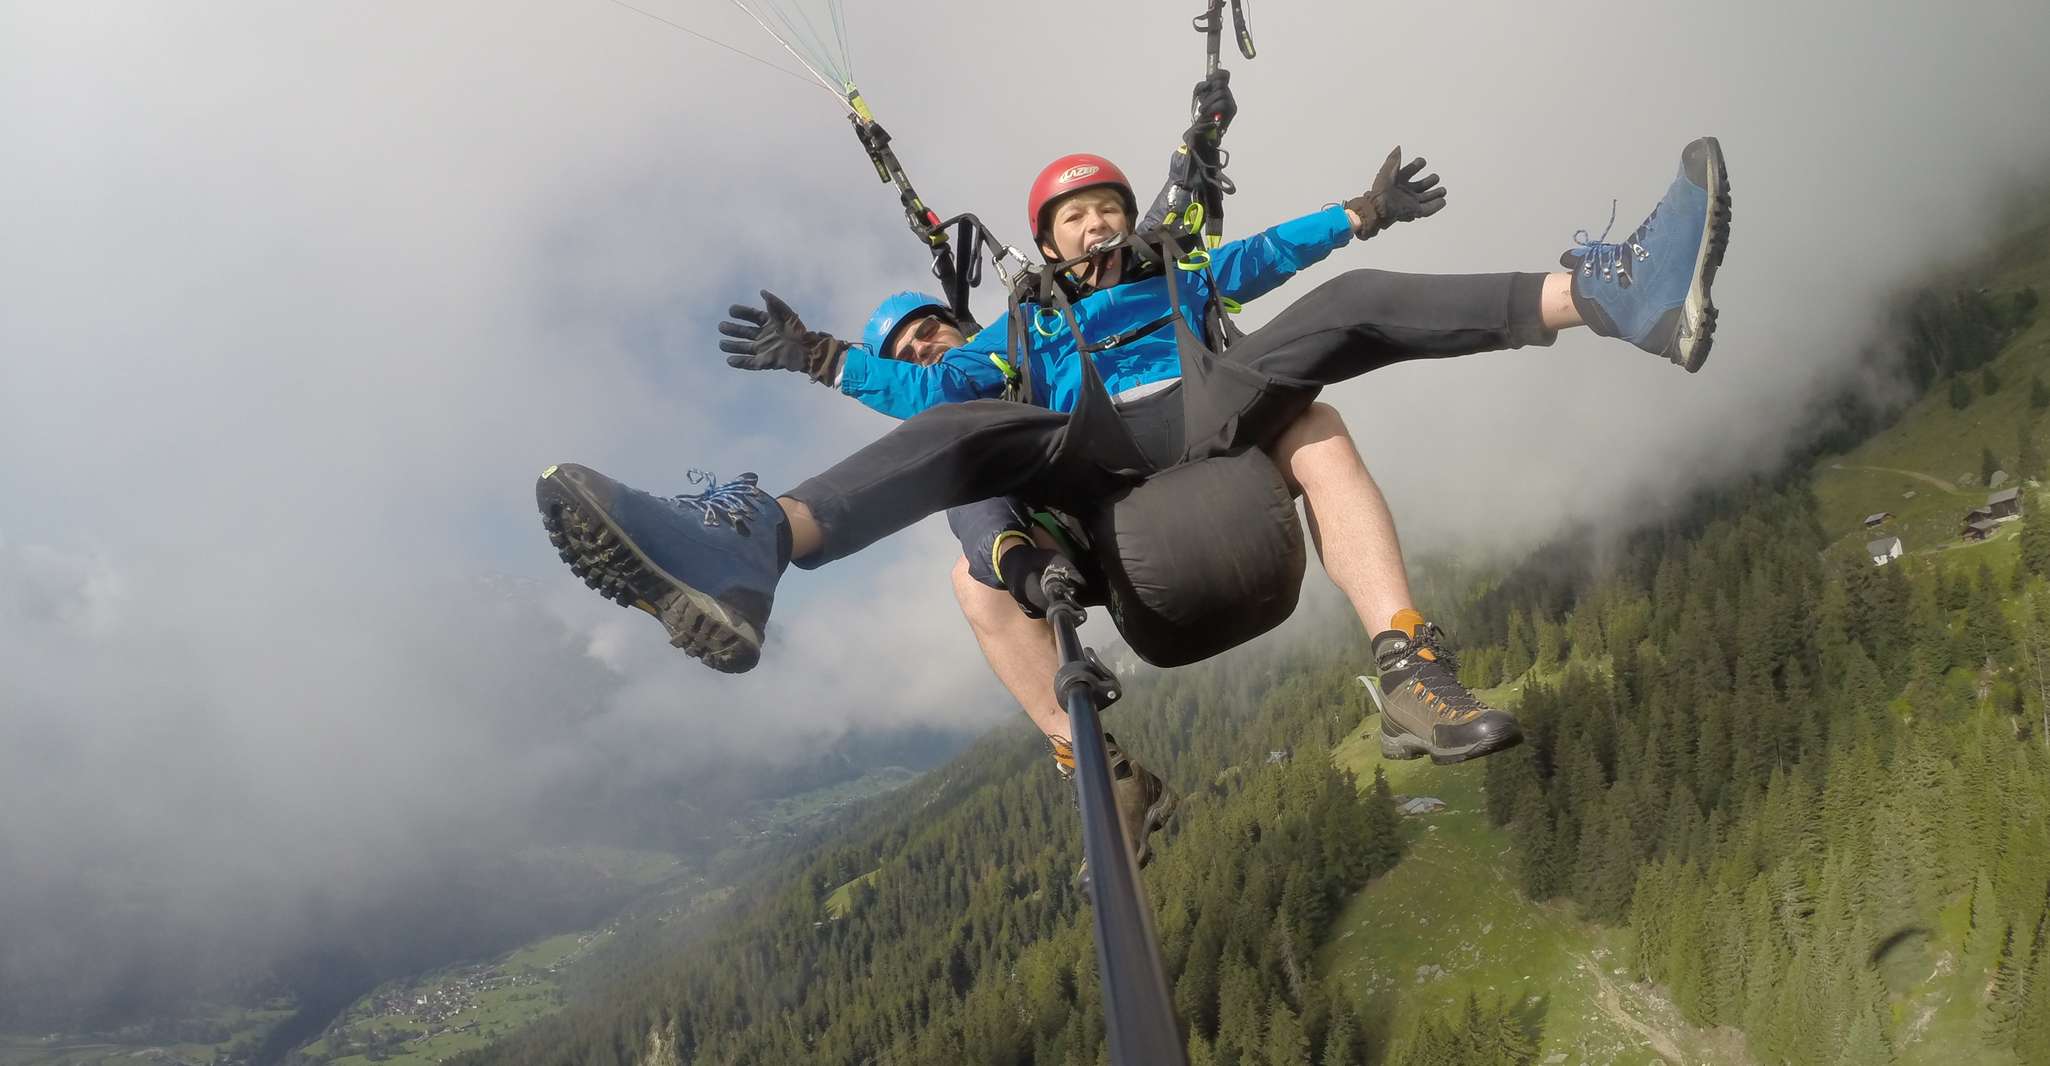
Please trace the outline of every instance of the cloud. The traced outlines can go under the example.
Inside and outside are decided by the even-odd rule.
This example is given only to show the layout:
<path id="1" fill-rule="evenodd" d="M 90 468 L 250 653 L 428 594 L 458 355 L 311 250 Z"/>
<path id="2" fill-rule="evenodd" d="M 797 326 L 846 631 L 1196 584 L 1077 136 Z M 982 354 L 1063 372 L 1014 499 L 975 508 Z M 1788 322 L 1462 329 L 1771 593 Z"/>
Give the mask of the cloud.
<path id="1" fill-rule="evenodd" d="M 218 914 L 226 886 L 260 885 L 281 929 L 314 886 L 375 892 L 458 834 L 519 835 L 518 813 L 549 783 L 597 773 L 658 776 L 727 757 L 802 758 L 853 728 L 997 721 L 1007 710 L 950 602 L 945 528 L 932 522 L 831 570 L 785 583 L 765 666 L 745 677 L 716 676 L 670 651 L 652 621 L 601 603 L 561 572 L 533 517 L 528 480 L 547 463 L 574 459 L 655 491 L 680 491 L 691 466 L 789 485 L 887 429 L 889 422 L 795 376 L 730 372 L 708 340 L 724 305 L 774 287 L 821 327 L 852 335 L 880 294 L 925 283 L 925 262 L 824 95 L 598 0 L 282 6 L 16 5 L 0 14 L 0 134 L 10 146 L 5 250 L 0 261 L 0 736 L 0 862 L 55 883 L 126 870 L 150 905 L 177 915 Z M 1698 377 L 1600 340 L 1388 371 L 1333 389 L 1416 549 L 1529 535 L 1675 492 L 1703 473 L 1767 461 L 1871 327 L 1887 287 L 1977 240 L 1986 190 L 2042 159 L 2042 5 L 1996 2 L 1965 16 L 1912 3 L 1796 8 L 1759 4 L 1452 10 L 1356 5 L 1256 8 L 1261 59 L 1236 66 L 1235 233 L 1357 193 L 1392 142 L 1428 156 L 1452 189 L 1451 211 L 1343 252 L 1320 269 L 1539 270 L 1619 200 L 1618 228 L 1636 224 L 1693 135 L 1718 133 L 1730 155 L 1737 211 L 1716 354 Z M 1090 7 L 1089 37 L 1039 32 L 1075 13 L 930 3 L 850 11 L 856 70 L 930 202 L 1012 227 L 1026 180 L 1046 158 L 1079 148 L 1110 153 L 1144 184 L 1177 133 L 1199 41 L 1151 6 Z M 651 3 L 651 9 L 774 56 L 736 12 Z"/>

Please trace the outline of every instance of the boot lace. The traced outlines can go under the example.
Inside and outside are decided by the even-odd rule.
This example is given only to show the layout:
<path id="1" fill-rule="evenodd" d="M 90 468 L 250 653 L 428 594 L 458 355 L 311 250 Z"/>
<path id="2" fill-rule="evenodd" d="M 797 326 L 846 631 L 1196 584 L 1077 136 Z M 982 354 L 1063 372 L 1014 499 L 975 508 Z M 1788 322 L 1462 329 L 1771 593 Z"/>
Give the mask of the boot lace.
<path id="1" fill-rule="evenodd" d="M 1421 662 L 1410 683 L 1414 691 L 1433 710 L 1450 722 L 1464 722 L 1488 708 L 1456 679 L 1458 664 L 1456 657 L 1445 645 L 1443 631 L 1434 623 L 1424 623 L 1413 637 L 1413 651 L 1429 651 L 1432 657 Z"/>
<path id="2" fill-rule="evenodd" d="M 702 512 L 704 526 L 715 527 L 724 522 L 743 535 L 751 533 L 753 520 L 762 514 L 762 505 L 767 496 L 758 488 L 758 478 L 754 472 L 743 473 L 733 481 L 722 483 L 709 471 L 692 469 L 687 472 L 687 480 L 692 484 L 703 484 L 709 487 L 694 495 L 678 495 L 673 498 L 679 505 Z"/>
<path id="3" fill-rule="evenodd" d="M 1611 243 L 1606 240 L 1614 224 L 1616 204 L 1612 199 L 1611 216 L 1600 237 L 1590 237 L 1586 229 L 1575 231 L 1574 240 L 1579 247 L 1581 263 L 1580 272 L 1584 278 L 1593 279 L 1599 274 L 1600 281 L 1615 283 L 1626 288 L 1632 284 L 1631 269 L 1634 262 L 1649 259 L 1650 253 L 1643 243 L 1649 234 L 1657 215 L 1657 207 L 1631 236 L 1622 242 Z"/>

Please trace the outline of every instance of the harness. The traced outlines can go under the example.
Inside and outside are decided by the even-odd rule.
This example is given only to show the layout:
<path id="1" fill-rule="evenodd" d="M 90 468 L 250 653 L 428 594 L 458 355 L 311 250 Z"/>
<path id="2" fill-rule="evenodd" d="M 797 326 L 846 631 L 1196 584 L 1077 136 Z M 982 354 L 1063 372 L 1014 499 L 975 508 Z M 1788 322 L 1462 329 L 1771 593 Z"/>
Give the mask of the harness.
<path id="1" fill-rule="evenodd" d="M 1243 335 L 1231 318 L 1242 305 L 1220 293 L 1208 253 L 1198 245 L 1203 238 L 1193 230 L 1166 227 L 1143 234 L 1115 236 L 1081 256 L 1027 269 L 1010 285 L 1006 360 L 998 364 L 1007 377 L 1004 398 L 1029 403 L 1040 399 L 1030 378 L 1032 336 L 1051 339 L 1063 325 L 1072 333 L 1085 364 L 1096 353 L 1113 350 L 1152 335 L 1184 317 L 1175 276 L 1183 272 L 1203 274 L 1208 294 L 1201 313 L 1202 347 L 1211 356 L 1219 355 Z M 1073 309 L 1076 302 L 1087 294 L 1072 278 L 1073 269 L 1110 251 L 1127 255 L 1128 283 L 1163 274 L 1167 280 L 1170 310 L 1156 318 L 1095 341 L 1085 336 Z"/>

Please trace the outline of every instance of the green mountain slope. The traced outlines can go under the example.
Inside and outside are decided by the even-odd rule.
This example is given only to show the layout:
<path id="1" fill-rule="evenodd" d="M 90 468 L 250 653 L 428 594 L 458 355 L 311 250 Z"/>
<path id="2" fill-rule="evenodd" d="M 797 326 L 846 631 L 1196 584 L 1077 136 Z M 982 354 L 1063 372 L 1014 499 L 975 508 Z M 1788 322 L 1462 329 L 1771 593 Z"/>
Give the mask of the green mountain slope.
<path id="1" fill-rule="evenodd" d="M 1410 819 L 1414 842 L 1401 864 L 1347 902 L 1318 958 L 1320 971 L 1355 996 L 1387 1036 L 1387 1053 L 1398 1060 L 1409 1048 L 1419 1019 L 1454 1014 L 1468 993 L 1517 1003 L 1521 1023 L 1534 1034 L 1539 1061 L 1558 1053 L 1569 1063 L 1646 1062 L 1657 1056 L 1676 1062 L 1721 1066 L 1747 1063 L 1739 1037 L 1727 1030 L 1703 1031 L 1687 1024 L 1656 990 L 1631 980 L 1618 961 L 1625 937 L 1577 919 L 1568 905 L 1531 903 L 1519 890 L 1510 830 L 1491 824 L 1486 815 L 1481 766 L 1436 767 L 1426 762 L 1384 762 L 1370 727 L 1333 748 L 1333 760 L 1369 781 L 1378 767 L 1400 792 L 1443 800 L 1446 810 Z"/>
<path id="2" fill-rule="evenodd" d="M 2050 323 L 2035 315 L 2035 287 L 2050 281 L 2049 230 L 1910 300 L 1902 319 L 1908 386 L 1923 389 L 1867 438 L 1776 481 L 1721 492 L 1669 527 L 1633 536 L 1600 570 L 1572 550 L 1550 549 L 1460 603 L 1457 632 L 1481 635 L 1466 676 L 1519 703 L 1532 743 L 1471 769 L 1398 769 L 1404 788 L 1449 802 L 1403 865 L 1350 900 L 1319 962 L 1389 1035 L 1388 1062 L 1409 1066 L 1479 1060 L 1446 1048 L 1466 994 L 1516 1006 L 1541 1062 L 2050 1063 L 2050 597 L 2050 524 L 2042 513 Z M 1997 467 L 2020 485 L 2027 516 L 1979 544 L 1960 539 L 1965 512 L 1987 503 L 1986 474 Z M 1875 568 L 1863 545 L 1881 533 L 1903 536 L 1907 557 Z M 1375 759 L 1357 740 L 1335 750 L 1340 763 L 1364 770 Z M 1894 512 L 1873 534 L 1862 520 L 1874 511 Z"/>

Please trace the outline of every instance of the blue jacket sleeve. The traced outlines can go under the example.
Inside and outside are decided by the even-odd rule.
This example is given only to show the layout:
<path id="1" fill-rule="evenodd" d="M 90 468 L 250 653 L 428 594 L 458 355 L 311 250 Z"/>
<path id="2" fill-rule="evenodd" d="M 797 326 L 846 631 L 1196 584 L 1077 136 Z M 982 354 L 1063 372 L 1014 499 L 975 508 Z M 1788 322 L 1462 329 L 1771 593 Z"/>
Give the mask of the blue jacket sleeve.
<path id="1" fill-rule="evenodd" d="M 989 357 L 1001 353 L 1006 338 L 1001 316 L 998 322 L 982 330 L 963 347 L 949 350 L 931 367 L 878 357 L 862 344 L 851 347 L 846 354 L 839 385 L 841 391 L 880 412 L 903 420 L 943 403 L 1001 397 L 1007 381 L 1003 369 Z"/>
<path id="2" fill-rule="evenodd" d="M 1212 252 L 1211 269 L 1222 295 L 1240 301 L 1249 301 L 1274 290 L 1299 271 L 1317 263 L 1352 240 L 1352 230 L 1343 207 L 1336 206 L 1283 223 L 1248 237 L 1227 243 Z"/>

